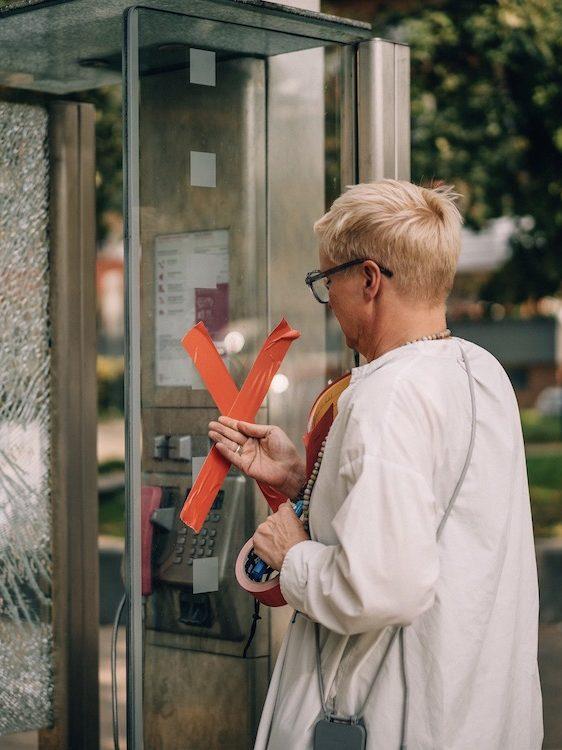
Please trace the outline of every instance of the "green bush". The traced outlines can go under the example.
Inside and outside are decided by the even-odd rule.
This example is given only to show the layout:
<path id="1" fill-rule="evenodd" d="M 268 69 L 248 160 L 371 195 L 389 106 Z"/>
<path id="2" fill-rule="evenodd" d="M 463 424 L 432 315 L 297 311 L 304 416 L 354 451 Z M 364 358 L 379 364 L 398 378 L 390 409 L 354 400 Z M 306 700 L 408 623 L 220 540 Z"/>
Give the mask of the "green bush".
<path id="1" fill-rule="evenodd" d="M 521 417 L 524 439 L 526 443 L 532 443 L 553 442 L 562 441 L 562 419 L 558 417 L 548 416 L 541 415 L 536 409 L 521 409 Z"/>
<path id="2" fill-rule="evenodd" d="M 529 483 L 535 536 L 550 536 L 562 534 L 562 450 L 540 454 L 527 455 L 527 468 Z"/>
<path id="3" fill-rule="evenodd" d="M 121 417 L 124 413 L 124 361 L 123 357 L 111 357 L 98 355 L 97 360 L 98 407 L 98 415 L 102 418 Z"/>
<path id="4" fill-rule="evenodd" d="M 530 490 L 534 532 L 536 537 L 546 537 L 562 535 L 562 489 L 552 489 L 544 487 L 531 486 Z"/>
<path id="5" fill-rule="evenodd" d="M 527 455 L 527 468 L 530 486 L 538 486 L 555 490 L 562 490 L 562 451 L 552 453 Z"/>
<path id="6" fill-rule="evenodd" d="M 110 474 L 116 472 L 124 472 L 125 468 L 124 462 L 120 459 L 112 459 L 98 465 L 98 475 Z"/>
<path id="7" fill-rule="evenodd" d="M 122 488 L 110 493 L 104 493 L 99 499 L 99 513 L 98 517 L 99 525 L 99 533 L 104 535 L 115 536 L 123 538 L 125 535 L 125 494 Z"/>

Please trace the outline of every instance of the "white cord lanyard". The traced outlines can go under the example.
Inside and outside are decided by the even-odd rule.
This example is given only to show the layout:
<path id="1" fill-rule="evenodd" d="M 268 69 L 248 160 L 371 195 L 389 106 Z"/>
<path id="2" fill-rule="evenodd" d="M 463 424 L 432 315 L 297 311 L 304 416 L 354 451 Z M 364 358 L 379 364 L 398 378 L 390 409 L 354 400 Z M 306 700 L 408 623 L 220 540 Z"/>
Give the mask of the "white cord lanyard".
<path id="1" fill-rule="evenodd" d="M 409 694 L 404 636 L 405 626 L 394 626 L 389 640 L 366 697 L 358 713 L 346 718 L 348 722 L 355 723 L 362 717 L 376 682 L 397 637 L 400 644 L 400 655 L 403 689 L 403 709 L 402 713 L 400 750 L 407 750 L 407 736 L 409 712 Z M 459 345 L 467 373 L 471 400 L 471 430 L 469 447 L 463 468 L 454 490 L 436 532 L 436 540 L 439 541 L 448 518 L 462 486 L 472 457 L 476 428 L 476 407 L 474 387 L 474 381 L 468 360 L 463 348 Z M 315 629 L 316 661 L 316 668 L 323 713 L 327 719 L 333 719 L 337 716 L 328 710 L 327 706 L 321 669 L 320 632 L 318 623 L 314 623 Z"/>

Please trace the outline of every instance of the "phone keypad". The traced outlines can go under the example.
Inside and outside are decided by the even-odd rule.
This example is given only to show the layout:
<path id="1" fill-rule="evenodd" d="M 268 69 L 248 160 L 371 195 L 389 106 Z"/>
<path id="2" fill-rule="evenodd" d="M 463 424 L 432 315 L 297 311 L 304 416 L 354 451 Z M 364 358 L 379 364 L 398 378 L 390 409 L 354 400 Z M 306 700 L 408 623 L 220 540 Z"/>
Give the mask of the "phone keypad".
<path id="1" fill-rule="evenodd" d="M 198 533 L 194 533 L 191 539 L 191 545 L 189 551 L 188 565 L 193 565 L 193 558 L 207 557 L 211 557 L 215 552 L 217 537 L 217 529 L 215 525 L 219 522 L 221 517 L 220 513 L 215 512 L 211 512 L 206 516 L 205 525 Z M 187 540 L 188 532 L 188 528 L 179 532 L 176 544 L 176 557 L 173 563 L 180 562 L 183 558 L 183 554 L 184 546 Z"/>
<path id="2" fill-rule="evenodd" d="M 173 563 L 176 565 L 183 562 L 185 550 L 189 540 L 190 545 L 188 551 L 188 555 L 187 564 L 192 566 L 195 558 L 205 557 L 210 557 L 215 553 L 215 549 L 217 538 L 217 529 L 216 525 L 221 521 L 221 513 L 216 509 L 211 509 L 205 520 L 205 524 L 199 533 L 190 534 L 188 527 L 183 527 L 178 530 L 175 542 Z"/>

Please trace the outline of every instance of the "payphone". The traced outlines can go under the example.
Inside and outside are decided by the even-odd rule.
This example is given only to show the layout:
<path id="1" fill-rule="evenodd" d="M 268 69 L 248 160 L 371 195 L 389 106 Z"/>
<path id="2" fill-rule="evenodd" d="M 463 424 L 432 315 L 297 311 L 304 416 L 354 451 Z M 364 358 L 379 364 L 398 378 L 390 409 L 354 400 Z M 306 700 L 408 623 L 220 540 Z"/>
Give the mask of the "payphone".
<path id="1" fill-rule="evenodd" d="M 392 153 L 393 176 L 406 177 L 397 120 L 407 116 L 394 92 L 408 62 L 402 46 L 380 41 L 367 49 L 368 27 L 317 15 L 273 9 L 252 23 L 216 17 L 210 4 L 207 16 L 137 8 L 126 13 L 127 149 L 128 439 L 127 443 L 129 642 L 128 711 L 130 743 L 152 749 L 251 748 L 276 653 L 291 612 L 266 610 L 246 659 L 242 656 L 255 602 L 239 588 L 234 574 L 237 553 L 267 513 L 267 506 L 253 482 L 231 468 L 199 533 L 184 526 L 177 516 L 208 450 L 207 426 L 218 410 L 181 343 L 182 336 L 199 320 L 203 321 L 236 385 L 240 387 L 269 329 L 283 316 L 303 334 L 283 363 L 256 420 L 278 424 L 299 444 L 309 407 L 330 374 L 343 372 L 349 364 L 340 338 L 327 337 L 326 311 L 311 301 L 303 277 L 318 264 L 312 225 L 347 184 L 376 176 L 377 158 L 367 158 L 358 138 Z M 139 505 L 143 491 L 161 496 L 159 506 L 151 513 L 152 543 L 143 549 Z M 139 571 L 150 555 L 152 584 L 142 592 Z M 365 126 L 370 119 L 387 124 L 383 137 Z M 376 91 L 381 98 L 380 110 L 364 104 Z"/>
<path id="2" fill-rule="evenodd" d="M 249 622 L 242 619 L 247 614 L 248 604 L 232 577 L 232 570 L 238 553 L 237 544 L 248 528 L 252 516 L 247 511 L 247 498 L 246 479 L 241 476 L 229 476 L 214 502 L 201 530 L 197 533 L 185 526 L 179 518 L 179 512 L 189 488 L 181 485 L 178 489 L 169 487 L 163 488 L 162 503 L 151 515 L 149 521 L 155 528 L 150 549 L 145 552 L 150 555 L 152 580 L 151 597 L 147 611 L 146 628 L 158 631 L 193 635 L 239 642 L 244 636 Z"/>

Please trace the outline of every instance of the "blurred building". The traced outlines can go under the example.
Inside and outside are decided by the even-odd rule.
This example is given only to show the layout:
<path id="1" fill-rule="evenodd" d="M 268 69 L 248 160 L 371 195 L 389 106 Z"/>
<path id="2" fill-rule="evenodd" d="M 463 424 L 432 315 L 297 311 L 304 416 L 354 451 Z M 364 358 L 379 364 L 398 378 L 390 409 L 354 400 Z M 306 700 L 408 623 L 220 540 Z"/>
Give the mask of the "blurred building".
<path id="1" fill-rule="evenodd" d="M 501 266 L 509 258 L 509 239 L 515 228 L 515 222 L 509 217 L 500 217 L 489 222 L 488 226 L 479 232 L 466 228 L 462 229 L 462 245 L 457 270 L 458 274 L 492 271 Z"/>
<path id="2" fill-rule="evenodd" d="M 509 376 L 515 390 L 520 408 L 534 407 L 538 395 L 545 388 L 556 384 L 560 374 L 562 354 L 562 338 L 560 321 L 555 317 L 537 317 L 529 320 L 505 318 L 501 320 L 458 320 L 450 323 L 453 334 L 478 344 L 493 354 L 502 364 Z"/>
<path id="3" fill-rule="evenodd" d="M 122 217 L 115 215 L 106 215 L 106 222 L 110 228 L 108 235 L 98 251 L 96 258 L 96 285 L 98 329 L 98 353 L 106 355 L 122 355 L 124 348 L 124 260 L 122 230 Z"/>

